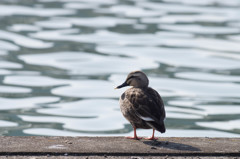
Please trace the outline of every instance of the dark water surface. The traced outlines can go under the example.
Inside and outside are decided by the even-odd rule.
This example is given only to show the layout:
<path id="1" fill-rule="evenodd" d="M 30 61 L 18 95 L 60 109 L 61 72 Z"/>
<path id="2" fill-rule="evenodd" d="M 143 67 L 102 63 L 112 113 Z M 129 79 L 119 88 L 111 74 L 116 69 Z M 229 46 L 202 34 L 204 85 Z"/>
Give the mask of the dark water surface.
<path id="1" fill-rule="evenodd" d="M 128 73 L 134 70 L 142 70 L 150 77 L 150 86 L 156 89 L 163 97 L 167 112 L 167 132 L 161 136 L 183 136 L 240 137 L 240 131 L 240 0 L 204 0 L 198 1 L 186 0 L 39 0 L 0 0 L 0 135 L 22 135 L 89 136 L 118 135 L 123 136 L 132 134 L 132 129 L 128 122 L 123 118 L 119 108 L 118 98 L 124 90 L 114 90 L 113 88 L 122 83 Z M 139 135 L 150 136 L 151 130 L 138 130 Z"/>

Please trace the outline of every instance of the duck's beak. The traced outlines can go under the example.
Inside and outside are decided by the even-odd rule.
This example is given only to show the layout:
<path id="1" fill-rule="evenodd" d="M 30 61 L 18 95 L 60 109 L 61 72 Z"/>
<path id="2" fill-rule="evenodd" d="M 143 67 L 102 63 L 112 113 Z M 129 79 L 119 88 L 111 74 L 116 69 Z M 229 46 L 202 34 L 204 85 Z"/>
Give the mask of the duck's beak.
<path id="1" fill-rule="evenodd" d="M 116 87 L 115 89 L 119 89 L 123 87 L 129 86 L 130 85 L 126 83 L 128 82 L 124 82 L 124 83 Z"/>

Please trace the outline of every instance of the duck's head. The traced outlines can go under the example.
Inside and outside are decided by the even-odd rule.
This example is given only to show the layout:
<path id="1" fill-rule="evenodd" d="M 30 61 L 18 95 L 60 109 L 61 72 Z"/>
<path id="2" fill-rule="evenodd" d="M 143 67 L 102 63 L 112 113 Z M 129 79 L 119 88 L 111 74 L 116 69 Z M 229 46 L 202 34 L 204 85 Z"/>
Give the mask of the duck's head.
<path id="1" fill-rule="evenodd" d="M 147 88 L 149 83 L 149 81 L 145 73 L 144 73 L 140 71 L 134 71 L 130 73 L 129 73 L 124 83 L 115 88 L 116 89 L 117 89 L 127 86 L 132 86 L 136 88 Z"/>

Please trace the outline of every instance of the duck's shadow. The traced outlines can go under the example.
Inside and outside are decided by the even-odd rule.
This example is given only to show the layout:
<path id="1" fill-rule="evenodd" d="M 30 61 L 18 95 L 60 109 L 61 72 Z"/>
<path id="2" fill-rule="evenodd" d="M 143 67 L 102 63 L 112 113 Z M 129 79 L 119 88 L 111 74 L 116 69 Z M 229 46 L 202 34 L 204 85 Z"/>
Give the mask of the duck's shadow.
<path id="1" fill-rule="evenodd" d="M 162 142 L 155 140 L 153 141 L 143 141 L 144 144 L 151 146 L 154 148 L 154 147 L 158 147 L 170 149 L 176 150 L 187 151 L 202 151 L 198 148 L 194 147 L 193 146 L 184 144 L 171 142 L 167 141 L 160 141 Z"/>

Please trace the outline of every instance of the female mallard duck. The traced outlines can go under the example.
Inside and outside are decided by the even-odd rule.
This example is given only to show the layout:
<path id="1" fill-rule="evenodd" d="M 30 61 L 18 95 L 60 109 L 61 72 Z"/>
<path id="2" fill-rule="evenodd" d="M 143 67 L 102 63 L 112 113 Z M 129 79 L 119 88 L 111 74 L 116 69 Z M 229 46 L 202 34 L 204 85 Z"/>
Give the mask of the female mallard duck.
<path id="1" fill-rule="evenodd" d="M 147 77 L 143 72 L 139 71 L 136 71 L 129 73 L 125 82 L 121 85 L 115 88 L 118 89 L 127 86 L 132 86 L 134 87 L 128 89 L 121 95 L 120 100 L 120 108 L 123 115 L 131 124 L 134 130 L 134 136 L 132 137 L 128 137 L 126 138 L 135 139 L 141 139 L 137 136 L 136 131 L 137 128 L 149 129 L 153 128 L 153 132 L 152 137 L 145 139 L 148 139 L 153 140 L 158 139 L 154 137 L 155 130 L 157 130 L 162 133 L 164 133 L 166 129 L 165 128 L 164 122 L 165 116 L 165 111 L 164 104 L 161 97 L 158 93 L 158 92 L 153 89 L 149 87 L 148 88 L 149 81 Z"/>

